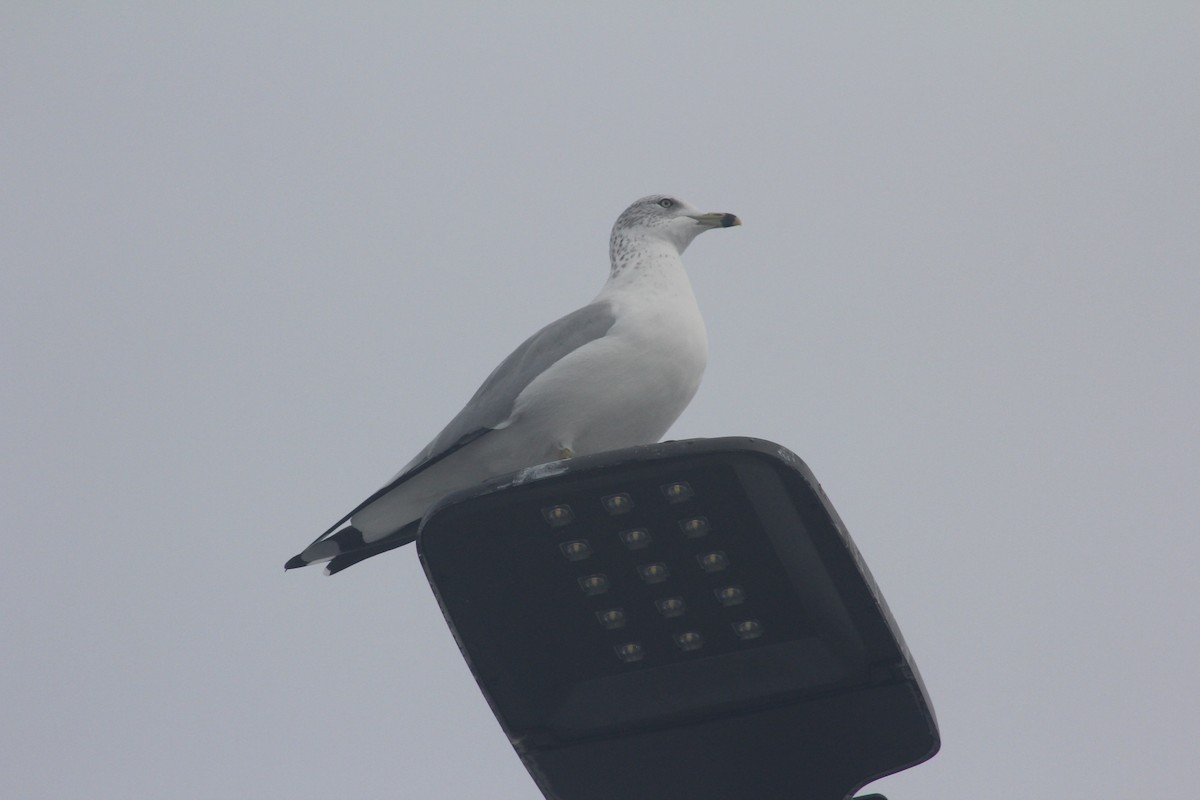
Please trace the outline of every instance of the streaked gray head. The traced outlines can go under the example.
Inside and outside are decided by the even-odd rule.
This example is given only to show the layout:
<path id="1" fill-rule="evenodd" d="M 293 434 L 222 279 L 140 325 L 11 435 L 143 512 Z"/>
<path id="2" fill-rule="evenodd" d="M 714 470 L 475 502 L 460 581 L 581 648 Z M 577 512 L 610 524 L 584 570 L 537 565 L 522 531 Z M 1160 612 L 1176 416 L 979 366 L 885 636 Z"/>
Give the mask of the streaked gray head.
<path id="1" fill-rule="evenodd" d="M 668 195 L 651 195 L 637 200 L 620 215 L 613 227 L 610 248 L 615 269 L 625 251 L 636 241 L 647 238 L 657 238 L 673 243 L 681 254 L 696 236 L 703 231 L 721 227 L 729 227 L 742 224 L 736 215 L 722 212 L 702 212 L 679 198 Z"/>

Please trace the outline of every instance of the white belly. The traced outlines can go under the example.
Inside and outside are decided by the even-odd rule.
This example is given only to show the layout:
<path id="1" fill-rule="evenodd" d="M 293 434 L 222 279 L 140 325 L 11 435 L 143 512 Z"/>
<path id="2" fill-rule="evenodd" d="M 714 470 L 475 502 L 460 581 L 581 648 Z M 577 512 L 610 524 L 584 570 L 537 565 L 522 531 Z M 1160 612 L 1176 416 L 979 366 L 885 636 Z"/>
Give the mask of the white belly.
<path id="1" fill-rule="evenodd" d="M 644 313 L 625 314 L 608 335 L 570 354 L 529 385 L 517 400 L 512 426 L 535 439 L 548 439 L 556 447 L 582 454 L 659 441 L 688 404 L 698 388 L 706 364 L 707 341 L 703 323 L 693 303 L 673 308 L 658 307 Z"/>

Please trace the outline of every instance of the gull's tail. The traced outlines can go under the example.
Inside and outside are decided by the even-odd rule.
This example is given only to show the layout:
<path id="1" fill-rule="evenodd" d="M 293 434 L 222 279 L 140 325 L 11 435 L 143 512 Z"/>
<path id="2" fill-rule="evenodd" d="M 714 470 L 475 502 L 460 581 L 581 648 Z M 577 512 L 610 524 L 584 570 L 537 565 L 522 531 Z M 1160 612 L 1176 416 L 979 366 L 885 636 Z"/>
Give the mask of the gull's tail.
<path id="1" fill-rule="evenodd" d="M 367 558 L 410 543 L 415 540 L 420 520 L 417 520 L 380 539 L 369 542 L 365 541 L 362 532 L 353 526 L 349 526 L 315 542 L 285 564 L 285 571 L 324 561 L 328 562 L 325 572 L 330 576 Z"/>

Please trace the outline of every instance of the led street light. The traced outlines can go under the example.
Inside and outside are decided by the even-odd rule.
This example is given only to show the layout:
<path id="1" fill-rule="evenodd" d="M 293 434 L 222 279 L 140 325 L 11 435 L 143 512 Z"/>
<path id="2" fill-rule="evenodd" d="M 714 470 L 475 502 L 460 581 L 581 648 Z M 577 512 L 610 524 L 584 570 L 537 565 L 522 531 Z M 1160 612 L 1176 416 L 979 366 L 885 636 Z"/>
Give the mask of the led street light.
<path id="1" fill-rule="evenodd" d="M 734 438 L 666 443 L 556 462 L 555 469 L 514 474 L 444 499 L 424 518 L 417 544 L 428 578 L 472 671 L 511 741 L 545 796 L 557 800 L 661 800 L 672 796 L 692 800 L 842 800 L 871 780 L 929 759 L 938 749 L 939 737 L 930 702 L 898 629 L 852 540 L 808 468 L 785 448 L 760 440 Z"/>

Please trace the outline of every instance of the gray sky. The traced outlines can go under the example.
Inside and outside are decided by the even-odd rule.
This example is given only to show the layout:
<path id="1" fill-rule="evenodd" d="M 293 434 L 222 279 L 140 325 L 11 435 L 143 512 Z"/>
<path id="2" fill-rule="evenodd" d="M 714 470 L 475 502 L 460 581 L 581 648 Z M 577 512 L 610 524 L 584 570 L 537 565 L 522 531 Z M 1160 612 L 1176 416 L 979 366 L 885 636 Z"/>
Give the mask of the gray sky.
<path id="1" fill-rule="evenodd" d="M 1200 218 L 1200 15 L 1194 4 L 745 4 L 678 2 L 648 7 L 490 4 L 446 12 L 428 4 L 179 8 L 181 4 L 8 4 L 0 16 L 0 231 L 5 579 L 0 583 L 0 772 L 9 798 L 535 798 L 539 796 L 472 682 L 409 547 L 325 579 L 314 569 L 284 575 L 282 563 L 387 478 L 445 424 L 495 364 L 534 329 L 591 299 L 607 275 L 606 235 L 616 215 L 636 197 L 661 190 L 743 218 L 745 227 L 701 237 L 686 257 L 712 340 L 706 383 L 669 436 L 759 435 L 795 449 L 823 482 L 878 579 L 924 674 L 940 719 L 944 748 L 932 762 L 874 785 L 891 798 L 1150 797 L 1195 790 L 1200 628 L 1198 573 Z"/>

